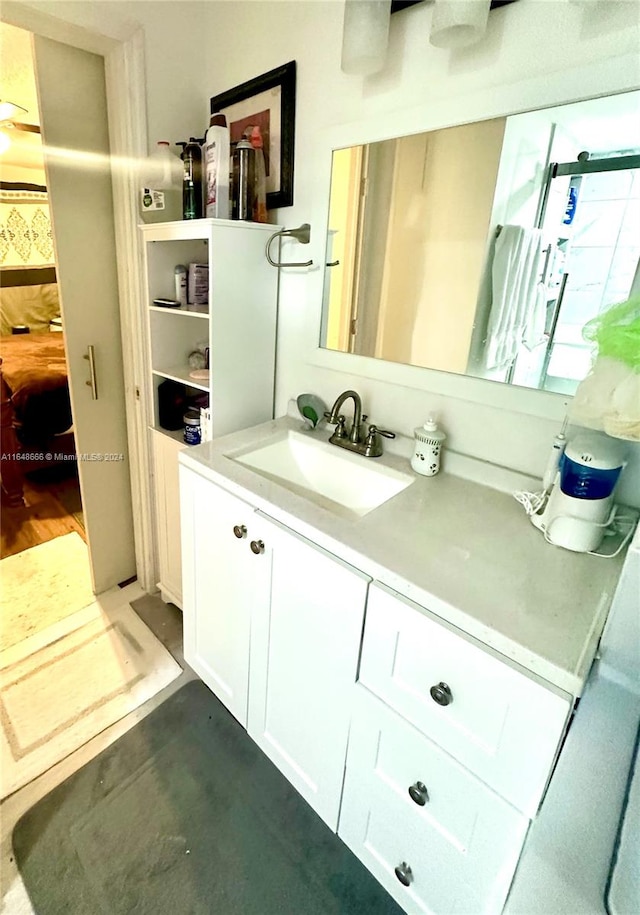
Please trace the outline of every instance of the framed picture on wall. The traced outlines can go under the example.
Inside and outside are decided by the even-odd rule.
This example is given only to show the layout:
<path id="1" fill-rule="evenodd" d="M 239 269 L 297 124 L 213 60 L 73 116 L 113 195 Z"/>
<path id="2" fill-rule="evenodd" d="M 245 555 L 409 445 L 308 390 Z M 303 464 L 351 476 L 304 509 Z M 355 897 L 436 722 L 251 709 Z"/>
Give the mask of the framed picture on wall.
<path id="1" fill-rule="evenodd" d="M 292 61 L 211 98 L 210 103 L 210 112 L 224 114 L 229 127 L 232 154 L 238 141 L 255 126 L 259 126 L 263 140 L 267 182 L 267 209 L 293 205 L 293 195 L 295 116 L 296 62 Z"/>

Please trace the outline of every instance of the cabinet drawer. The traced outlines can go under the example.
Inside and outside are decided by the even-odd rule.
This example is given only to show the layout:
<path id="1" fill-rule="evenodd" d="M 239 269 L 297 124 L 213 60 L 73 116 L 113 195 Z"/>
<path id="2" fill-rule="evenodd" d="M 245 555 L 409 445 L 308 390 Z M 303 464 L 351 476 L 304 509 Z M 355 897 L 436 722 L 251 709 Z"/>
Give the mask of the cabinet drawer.
<path id="1" fill-rule="evenodd" d="M 362 687 L 358 686 L 351 731 L 339 835 L 408 912 L 461 913 L 499 912 L 505 900 L 527 830 L 529 820 Z M 411 883 L 404 887 L 394 870 L 405 862 L 411 869 Z M 411 786 L 415 800 L 408 793 Z"/>
<path id="2" fill-rule="evenodd" d="M 365 626 L 360 675 L 361 682 L 522 811 L 534 816 L 546 785 L 571 707 L 569 699 L 537 683 L 442 624 L 435 621 L 410 601 L 375 584 L 370 587 Z"/>

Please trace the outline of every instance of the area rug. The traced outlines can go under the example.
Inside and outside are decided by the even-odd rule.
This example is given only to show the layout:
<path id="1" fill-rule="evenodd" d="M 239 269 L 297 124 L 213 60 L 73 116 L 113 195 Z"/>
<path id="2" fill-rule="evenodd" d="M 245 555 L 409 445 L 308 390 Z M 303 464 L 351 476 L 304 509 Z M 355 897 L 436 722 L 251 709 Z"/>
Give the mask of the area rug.
<path id="1" fill-rule="evenodd" d="M 0 785 L 2 797 L 6 797 L 152 697 L 181 673 L 181 668 L 118 592 L 115 588 L 96 599 L 92 605 L 0 653 Z"/>
<path id="2" fill-rule="evenodd" d="M 12 646 L 87 606 L 94 601 L 87 546 L 76 531 L 67 534 L 0 560 L 0 652 Z"/>
<path id="3" fill-rule="evenodd" d="M 201 681 L 191 681 L 101 754 L 51 792 L 20 819 L 12 836 L 18 868 L 37 915 L 99 915 L 351 915 L 401 915 L 401 910 L 331 830 L 319 818 Z"/>

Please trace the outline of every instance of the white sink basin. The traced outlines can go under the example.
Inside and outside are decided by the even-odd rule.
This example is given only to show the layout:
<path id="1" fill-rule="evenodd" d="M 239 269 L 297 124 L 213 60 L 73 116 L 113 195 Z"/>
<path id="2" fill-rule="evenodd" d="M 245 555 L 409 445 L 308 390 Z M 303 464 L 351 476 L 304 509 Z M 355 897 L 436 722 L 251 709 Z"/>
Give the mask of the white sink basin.
<path id="1" fill-rule="evenodd" d="M 245 453 L 229 456 L 266 477 L 340 515 L 361 517 L 403 490 L 415 480 L 412 476 L 380 464 L 376 464 L 374 459 L 350 453 L 328 443 L 289 430 L 285 436 Z"/>

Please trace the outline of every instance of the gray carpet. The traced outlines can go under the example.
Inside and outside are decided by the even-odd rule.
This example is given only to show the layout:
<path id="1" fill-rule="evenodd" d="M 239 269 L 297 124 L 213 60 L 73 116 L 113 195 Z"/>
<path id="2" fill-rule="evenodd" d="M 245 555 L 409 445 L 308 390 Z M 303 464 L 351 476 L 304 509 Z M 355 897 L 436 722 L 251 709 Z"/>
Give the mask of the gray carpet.
<path id="1" fill-rule="evenodd" d="M 14 829 L 13 842 L 18 867 L 37 915 L 280 915 L 401 915 L 401 910 L 345 846 L 316 815 L 204 685 L 197 680 L 187 684 L 119 740 L 50 793 L 22 817 Z"/>

